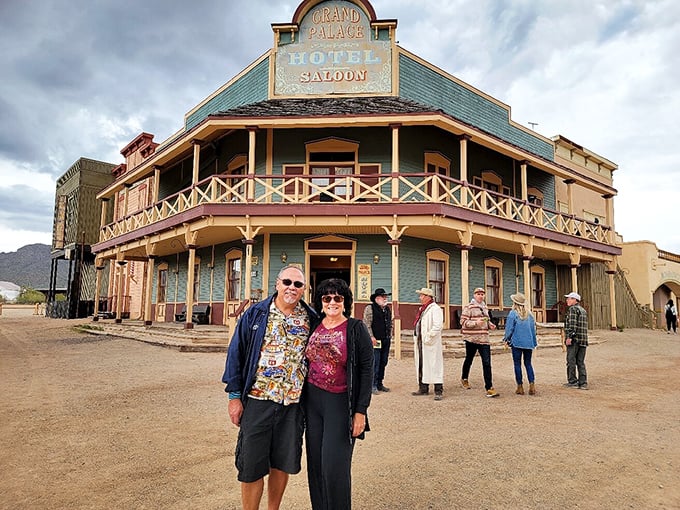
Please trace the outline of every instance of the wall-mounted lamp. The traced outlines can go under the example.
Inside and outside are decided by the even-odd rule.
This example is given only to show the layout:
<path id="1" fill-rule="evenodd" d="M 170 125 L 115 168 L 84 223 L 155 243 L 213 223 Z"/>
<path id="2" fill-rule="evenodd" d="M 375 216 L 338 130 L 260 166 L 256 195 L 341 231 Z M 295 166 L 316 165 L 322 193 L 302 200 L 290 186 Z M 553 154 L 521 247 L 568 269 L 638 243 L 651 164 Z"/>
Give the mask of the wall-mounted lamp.
<path id="1" fill-rule="evenodd" d="M 330 262 L 336 262 L 338 261 L 338 257 L 331 257 L 329 258 Z"/>
<path id="2" fill-rule="evenodd" d="M 287 262 L 288 256 L 286 252 L 284 251 L 282 252 L 281 253 L 280 258 L 281 262 L 285 264 Z"/>
<path id="3" fill-rule="evenodd" d="M 373 255 L 373 262 L 374 264 L 378 264 L 380 261 L 380 255 L 376 253 L 376 254 Z"/>

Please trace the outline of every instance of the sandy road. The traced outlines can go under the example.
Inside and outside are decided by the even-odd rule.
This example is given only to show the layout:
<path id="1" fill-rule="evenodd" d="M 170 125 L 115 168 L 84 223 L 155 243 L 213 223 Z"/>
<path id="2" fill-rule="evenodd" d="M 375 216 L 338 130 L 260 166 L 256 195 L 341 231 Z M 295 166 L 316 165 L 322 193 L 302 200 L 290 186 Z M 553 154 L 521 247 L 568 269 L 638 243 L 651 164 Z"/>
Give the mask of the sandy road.
<path id="1" fill-rule="evenodd" d="M 461 359 L 446 360 L 445 400 L 409 396 L 414 387 L 412 360 L 390 361 L 385 382 L 394 391 L 374 397 L 369 413 L 373 431 L 354 449 L 354 509 L 549 508 L 680 508 L 680 390 L 675 382 L 680 371 L 680 337 L 657 331 L 630 330 L 623 332 L 596 332 L 605 341 L 588 349 L 589 392 L 563 388 L 564 354 L 558 349 L 539 349 L 535 362 L 538 396 L 515 396 L 510 355 L 493 356 L 495 385 L 502 397 L 484 399 L 479 359 L 474 362 L 471 375 L 472 391 L 457 386 Z M 183 353 L 122 338 L 82 335 L 71 328 L 79 322 L 6 315 L 0 316 L 0 508 L 7 509 L 238 509 L 239 490 L 232 458 L 237 429 L 227 421 L 225 396 L 220 380 L 225 357 L 220 353 Z M 283 508 L 309 509 L 305 472 L 291 478 Z"/>

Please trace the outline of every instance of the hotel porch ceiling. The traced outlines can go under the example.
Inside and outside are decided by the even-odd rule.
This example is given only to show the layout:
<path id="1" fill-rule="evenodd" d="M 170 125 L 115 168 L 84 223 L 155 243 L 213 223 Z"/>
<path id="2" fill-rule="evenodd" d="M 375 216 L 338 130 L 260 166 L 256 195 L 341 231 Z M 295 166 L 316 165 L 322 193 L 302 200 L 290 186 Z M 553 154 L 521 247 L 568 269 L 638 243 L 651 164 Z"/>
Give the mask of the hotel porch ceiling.
<path id="1" fill-rule="evenodd" d="M 347 205 L 314 203 L 305 205 L 270 204 L 266 205 L 246 205 L 238 207 L 199 206 L 177 217 L 133 231 L 97 245 L 98 258 L 105 259 L 145 260 L 148 255 L 164 256 L 184 252 L 189 244 L 200 248 L 244 239 L 243 231 L 257 231 L 258 237 L 267 234 L 301 234 L 305 235 L 338 234 L 350 236 L 369 235 L 383 235 L 386 243 L 390 239 L 388 232 L 400 231 L 404 226 L 403 236 L 421 238 L 452 245 L 462 245 L 466 235 L 471 234 L 473 248 L 523 255 L 529 246 L 532 257 L 554 261 L 559 264 L 570 264 L 574 255 L 578 252 L 580 263 L 597 262 L 610 262 L 621 252 L 618 247 L 498 218 L 438 204 L 361 204 Z"/>

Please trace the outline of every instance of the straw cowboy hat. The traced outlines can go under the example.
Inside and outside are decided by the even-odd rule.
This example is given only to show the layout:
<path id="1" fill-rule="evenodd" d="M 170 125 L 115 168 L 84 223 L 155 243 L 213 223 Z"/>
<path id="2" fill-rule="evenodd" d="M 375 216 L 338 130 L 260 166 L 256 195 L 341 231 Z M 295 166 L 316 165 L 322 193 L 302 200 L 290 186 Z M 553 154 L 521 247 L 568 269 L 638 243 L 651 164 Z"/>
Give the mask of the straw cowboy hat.
<path id="1" fill-rule="evenodd" d="M 434 293 L 432 289 L 428 288 L 422 288 L 418 290 L 417 289 L 416 293 L 432 297 L 434 297 Z"/>
<path id="2" fill-rule="evenodd" d="M 473 294 L 480 293 L 486 294 L 485 293 L 485 289 L 480 287 L 478 287 L 474 289 Z"/>
<path id="3" fill-rule="evenodd" d="M 510 297 L 512 301 L 518 305 L 523 306 L 526 304 L 526 300 L 525 296 L 521 293 L 516 293 L 518 294 L 512 294 Z"/>

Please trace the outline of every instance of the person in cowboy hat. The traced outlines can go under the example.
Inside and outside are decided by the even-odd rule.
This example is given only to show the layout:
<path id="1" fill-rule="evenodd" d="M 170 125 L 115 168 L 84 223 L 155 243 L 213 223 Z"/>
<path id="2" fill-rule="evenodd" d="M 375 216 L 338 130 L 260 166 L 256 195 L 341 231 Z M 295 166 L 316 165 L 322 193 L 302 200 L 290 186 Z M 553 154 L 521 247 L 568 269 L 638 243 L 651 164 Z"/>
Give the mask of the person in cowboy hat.
<path id="1" fill-rule="evenodd" d="M 441 307 L 435 302 L 433 289 L 428 288 L 422 288 L 417 291 L 421 305 L 417 312 L 414 324 L 414 356 L 417 372 L 419 389 L 411 395 L 429 395 L 429 384 L 433 384 L 435 393 L 434 399 L 438 401 L 443 399 L 443 378 L 444 374 L 443 363 L 442 331 L 443 327 L 443 315 Z"/>
<path id="2" fill-rule="evenodd" d="M 470 303 L 463 308 L 461 314 L 461 332 L 465 341 L 466 355 L 462 367 L 461 383 L 464 388 L 470 389 L 468 378 L 470 370 L 475 354 L 479 351 L 482 362 L 484 380 L 487 397 L 495 397 L 499 396 L 492 384 L 491 351 L 488 331 L 497 328 L 490 320 L 489 312 L 484 300 L 485 290 L 479 286 L 472 291 L 474 296 Z"/>
<path id="3" fill-rule="evenodd" d="M 391 340 L 393 330 L 391 309 L 388 305 L 388 297 L 392 294 L 387 292 L 383 288 L 376 288 L 370 298 L 371 304 L 365 307 L 363 315 L 363 321 L 368 329 L 374 348 L 374 369 L 373 394 L 391 391 L 383 383 L 385 373 L 385 369 L 388 362 Z"/>
<path id="4" fill-rule="evenodd" d="M 512 309 L 508 315 L 506 322 L 504 341 L 511 346 L 514 368 L 515 378 L 517 385 L 516 394 L 524 395 L 522 367 L 522 358 L 523 358 L 529 384 L 529 395 L 535 395 L 535 378 L 532 363 L 532 354 L 537 345 L 536 325 L 533 315 L 526 305 L 526 298 L 521 292 L 510 296 L 513 303 Z"/>

